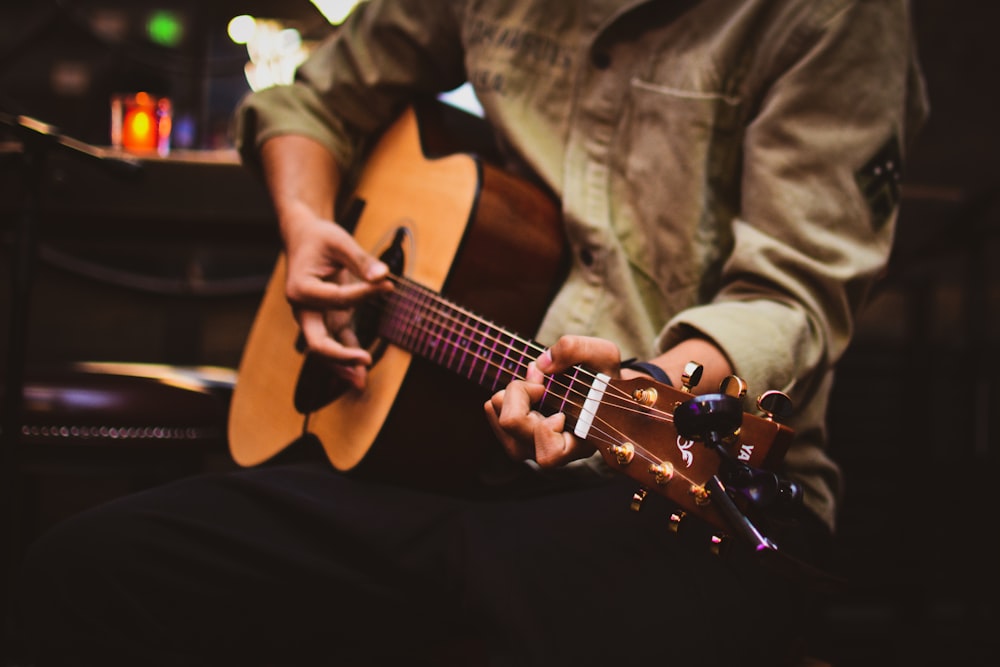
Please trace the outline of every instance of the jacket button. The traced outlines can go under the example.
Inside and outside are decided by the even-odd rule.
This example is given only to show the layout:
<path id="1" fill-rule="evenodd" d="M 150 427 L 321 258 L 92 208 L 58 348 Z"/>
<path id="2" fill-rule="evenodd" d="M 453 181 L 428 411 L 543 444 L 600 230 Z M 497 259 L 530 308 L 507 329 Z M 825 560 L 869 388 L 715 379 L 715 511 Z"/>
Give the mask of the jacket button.
<path id="1" fill-rule="evenodd" d="M 611 64 L 611 57 L 606 51 L 597 51 L 592 56 L 592 62 L 595 68 L 603 70 L 608 68 Z"/>

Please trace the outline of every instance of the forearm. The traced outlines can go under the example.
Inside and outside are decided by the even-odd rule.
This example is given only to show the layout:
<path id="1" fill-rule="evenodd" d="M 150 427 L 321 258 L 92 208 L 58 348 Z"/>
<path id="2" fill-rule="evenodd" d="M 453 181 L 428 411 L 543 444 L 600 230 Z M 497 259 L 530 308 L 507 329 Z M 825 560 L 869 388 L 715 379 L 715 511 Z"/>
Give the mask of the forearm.
<path id="1" fill-rule="evenodd" d="M 674 386 L 678 387 L 682 386 L 682 377 L 686 366 L 692 361 L 702 365 L 703 374 L 695 389 L 696 393 L 707 393 L 716 392 L 725 378 L 733 373 L 733 368 L 724 353 L 712 342 L 703 338 L 690 338 L 682 341 L 655 358 L 647 360 L 664 370 L 670 378 Z"/>
<path id="2" fill-rule="evenodd" d="M 278 219 L 280 231 L 286 247 L 293 245 L 308 224 L 317 220 L 333 220 L 335 203 L 340 183 L 340 171 L 331 153 L 321 144 L 307 137 L 295 135 L 281 135 L 267 140 L 261 147 L 260 156 L 266 181 Z"/>

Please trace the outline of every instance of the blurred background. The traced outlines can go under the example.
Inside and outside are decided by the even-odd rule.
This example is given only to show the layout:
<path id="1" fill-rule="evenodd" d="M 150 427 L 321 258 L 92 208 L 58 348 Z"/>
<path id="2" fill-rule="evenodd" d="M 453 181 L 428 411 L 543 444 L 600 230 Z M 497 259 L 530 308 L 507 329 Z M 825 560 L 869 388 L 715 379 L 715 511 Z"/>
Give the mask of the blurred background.
<path id="1" fill-rule="evenodd" d="M 312 42 L 333 30 L 323 13 L 309 0 L 283 2 L 222 0 L 199 2 L 191 0 L 137 1 L 51 0 L 31 3 L 6 2 L 0 12 L 0 108 L 8 112 L 28 114 L 47 121 L 80 140 L 101 145 L 110 143 L 108 106 L 113 93 L 144 91 L 170 97 L 174 106 L 173 147 L 181 149 L 211 149 L 229 146 L 227 126 L 234 103 L 250 88 L 250 82 L 263 86 L 295 67 Z M 259 34 L 248 33 L 246 19 L 232 21 L 237 16 L 259 19 Z M 350 0 L 336 0 L 325 5 L 350 7 Z M 264 83 L 271 68 L 274 75 Z"/>
<path id="2" fill-rule="evenodd" d="M 49 160 L 34 172 L 24 166 L 19 135 L 0 123 L 0 345 L 10 349 L 20 253 L 16 231 L 27 209 L 32 215 L 38 259 L 32 265 L 22 362 L 29 371 L 92 360 L 234 369 L 278 248 L 271 211 L 263 190 L 235 161 L 229 124 L 233 107 L 251 89 L 287 79 L 312 45 L 330 33 L 351 4 L 302 0 L 73 0 L 28 2 L 0 1 L 0 115 L 8 120 L 24 114 L 50 126 L 43 130 L 103 148 L 112 143 L 111 98 L 117 94 L 142 92 L 169 100 L 170 152 L 148 154 L 141 177 L 124 177 L 77 150 L 49 150 Z M 1000 409 L 997 380 L 1000 333 L 1000 247 L 998 243 L 1000 158 L 994 86 L 1000 66 L 994 27 L 1000 22 L 1000 5 L 969 0 L 913 0 L 914 16 L 933 114 L 907 164 L 897 246 L 890 269 L 859 322 L 856 340 L 843 361 L 830 416 L 831 448 L 847 473 L 840 567 L 850 581 L 847 592 L 831 601 L 819 647 L 839 665 L 995 665 L 998 580 L 993 558 L 998 505 L 994 489 Z M 84 477 L 44 469 L 32 478 L 30 510 L 16 530 L 27 538 L 61 515 L 137 485 L 131 473 Z M 226 466 L 224 441 L 195 465 Z M 43 193 L 38 211 L 27 206 L 33 189 Z M 149 126 L 118 127 L 118 131 L 149 132 Z M 10 373 L 8 354 L 0 367 Z"/>

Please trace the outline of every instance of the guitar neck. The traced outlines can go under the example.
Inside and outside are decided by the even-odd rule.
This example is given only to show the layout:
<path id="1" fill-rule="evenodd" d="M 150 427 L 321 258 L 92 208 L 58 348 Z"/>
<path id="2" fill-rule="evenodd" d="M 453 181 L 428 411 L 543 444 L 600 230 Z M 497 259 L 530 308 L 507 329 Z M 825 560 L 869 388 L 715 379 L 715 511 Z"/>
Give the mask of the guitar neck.
<path id="1" fill-rule="evenodd" d="M 386 340 L 422 358 L 446 368 L 492 392 L 504 387 L 512 380 L 525 379 L 528 365 L 544 351 L 544 346 L 502 328 L 451 302 L 430 290 L 404 278 L 398 278 L 393 292 L 384 299 L 378 333 Z M 569 371 L 546 377 L 546 390 L 539 407 L 546 414 L 561 412 L 567 416 L 567 428 L 575 429 L 578 435 L 585 437 L 585 427 L 589 422 L 584 411 L 586 400 L 599 400 L 606 377 L 594 374 L 580 367 L 573 367 Z"/>

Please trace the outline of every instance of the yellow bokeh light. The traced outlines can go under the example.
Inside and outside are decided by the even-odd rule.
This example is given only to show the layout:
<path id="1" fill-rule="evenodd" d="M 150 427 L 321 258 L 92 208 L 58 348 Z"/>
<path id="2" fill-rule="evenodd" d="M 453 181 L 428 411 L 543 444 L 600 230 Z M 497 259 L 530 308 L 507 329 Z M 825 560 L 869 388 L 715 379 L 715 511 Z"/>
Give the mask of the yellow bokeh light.
<path id="1" fill-rule="evenodd" d="M 319 10 L 330 23 L 335 24 L 341 24 L 358 3 L 358 0 L 312 0 L 313 5 Z"/>
<path id="2" fill-rule="evenodd" d="M 231 19 L 227 27 L 227 34 L 234 43 L 239 44 L 247 44 L 253 37 L 256 31 L 256 19 L 248 15 L 240 15 Z"/>

